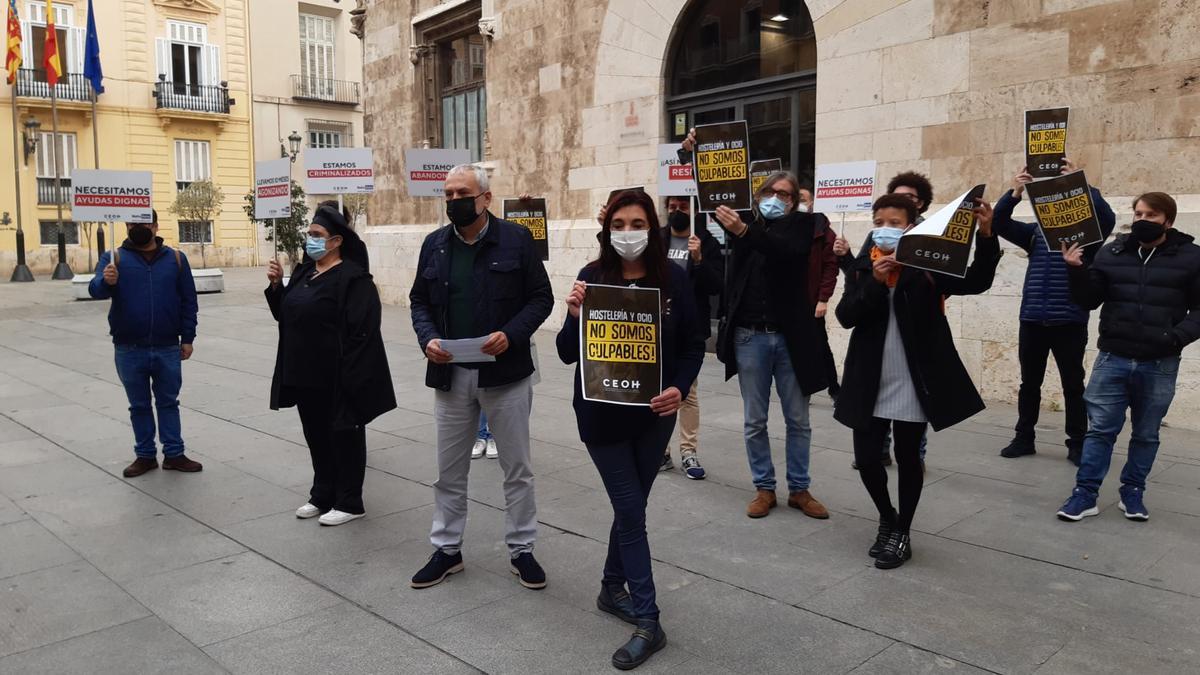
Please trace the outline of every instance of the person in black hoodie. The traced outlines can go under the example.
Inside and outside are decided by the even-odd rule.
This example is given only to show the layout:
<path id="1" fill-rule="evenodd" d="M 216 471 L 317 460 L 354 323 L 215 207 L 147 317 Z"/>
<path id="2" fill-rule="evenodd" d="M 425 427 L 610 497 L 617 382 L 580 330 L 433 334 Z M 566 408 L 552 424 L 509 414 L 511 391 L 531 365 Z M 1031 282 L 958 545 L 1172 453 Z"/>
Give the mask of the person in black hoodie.
<path id="1" fill-rule="evenodd" d="M 864 246 L 847 278 L 845 292 L 835 311 L 840 324 L 852 330 L 846 358 L 841 392 L 835 404 L 834 418 L 853 430 L 854 453 L 860 477 L 880 514 L 879 529 L 869 552 L 879 569 L 897 568 L 911 557 L 910 529 L 923 485 L 924 472 L 919 448 L 928 423 L 937 431 L 953 426 L 984 409 L 984 403 L 958 355 L 944 311 L 944 297 L 951 295 L 984 294 L 991 286 L 1000 257 L 999 245 L 991 230 L 991 207 L 980 199 L 975 210 L 978 221 L 975 258 L 963 278 L 901 266 L 893 255 L 902 233 L 913 226 L 917 214 L 914 204 L 902 195 L 884 195 L 873 204 L 874 223 L 870 247 Z M 896 459 L 899 466 L 899 511 L 891 503 L 882 453 L 888 430 L 892 429 Z"/>
<path id="2" fill-rule="evenodd" d="M 279 326 L 277 357 L 271 388 L 271 410 L 296 406 L 311 455 L 314 475 L 309 501 L 296 510 L 297 518 L 319 517 L 321 525 L 339 525 L 364 516 L 362 493 L 366 459 L 365 426 L 377 417 L 397 406 L 381 332 L 381 306 L 378 291 L 366 269 L 366 247 L 336 208 L 320 206 L 308 228 L 305 250 L 310 260 L 294 270 L 287 286 L 282 284 L 283 270 L 278 260 L 269 262 L 266 301 Z"/>
<path id="3" fill-rule="evenodd" d="M 1090 267 L 1080 246 L 1063 247 L 1072 299 L 1086 311 L 1101 307 L 1098 353 L 1084 396 L 1089 424 L 1073 492 L 1056 515 L 1063 521 L 1076 521 L 1100 513 L 1096 505 L 1099 490 L 1110 465 L 1114 444 L 1130 410 L 1132 427 L 1127 460 L 1121 475 L 1119 508 L 1129 520 L 1148 521 L 1149 513 L 1143 502 L 1147 479 L 1159 448 L 1159 429 L 1174 396 L 1182 349 L 1200 338 L 1200 248 L 1191 236 L 1173 228 L 1178 206 L 1168 194 L 1150 191 L 1134 200 L 1132 231 L 1101 247 Z"/>
<path id="4" fill-rule="evenodd" d="M 623 670 L 635 668 L 666 644 L 666 635 L 660 624 L 645 524 L 646 503 L 665 448 L 670 439 L 684 392 L 694 384 L 703 360 L 704 350 L 693 293 L 686 271 L 668 261 L 652 199 L 642 192 L 624 191 L 615 195 L 608 205 L 602 226 L 600 256 L 581 270 L 567 299 L 568 315 L 556 339 L 559 356 L 566 365 L 580 362 L 580 311 L 589 283 L 660 288 L 663 305 L 660 333 L 660 360 L 664 390 L 646 407 L 587 401 L 582 396 L 580 367 L 576 365 L 573 403 L 581 438 L 601 476 L 615 512 L 597 607 L 637 627 L 631 639 L 613 654 L 612 665 Z"/>

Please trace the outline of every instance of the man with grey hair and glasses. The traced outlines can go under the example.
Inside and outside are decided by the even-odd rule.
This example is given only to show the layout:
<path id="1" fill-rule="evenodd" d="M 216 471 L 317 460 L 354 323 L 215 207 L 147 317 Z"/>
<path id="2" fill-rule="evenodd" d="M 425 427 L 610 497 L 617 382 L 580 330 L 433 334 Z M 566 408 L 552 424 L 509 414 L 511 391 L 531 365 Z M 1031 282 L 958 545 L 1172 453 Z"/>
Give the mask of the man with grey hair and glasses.
<path id="1" fill-rule="evenodd" d="M 547 273 L 528 229 L 493 216 L 488 210 L 492 201 L 487 172 L 477 165 L 459 165 L 450 170 L 445 181 L 446 212 L 450 223 L 425 237 L 410 297 L 412 323 L 420 345 L 428 360 L 425 384 L 435 390 L 438 478 L 434 485 L 435 504 L 431 535 L 434 554 L 410 582 L 413 588 L 428 588 L 463 570 L 461 549 L 467 514 L 468 475 L 481 409 L 485 414 L 499 450 L 499 462 L 503 471 L 506 506 L 506 539 L 512 571 L 524 587 L 538 589 L 546 587 L 546 575 L 532 555 L 536 533 L 536 509 L 530 457 L 529 422 L 532 394 L 530 377 L 534 370 L 530 350 L 531 337 L 552 311 L 553 297 Z M 445 340 L 484 339 L 473 355 L 443 344 Z"/>

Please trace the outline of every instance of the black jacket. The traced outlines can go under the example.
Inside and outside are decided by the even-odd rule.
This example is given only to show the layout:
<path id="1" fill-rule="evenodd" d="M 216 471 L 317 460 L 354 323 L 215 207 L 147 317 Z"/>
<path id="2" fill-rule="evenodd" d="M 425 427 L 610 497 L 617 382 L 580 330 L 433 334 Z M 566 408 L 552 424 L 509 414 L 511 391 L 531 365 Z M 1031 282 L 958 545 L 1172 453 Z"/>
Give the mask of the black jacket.
<path id="1" fill-rule="evenodd" d="M 731 321 L 741 304 L 749 276 L 752 253 L 759 252 L 765 260 L 768 289 L 768 302 L 773 312 L 779 319 L 795 374 L 804 395 L 810 395 L 826 388 L 828 384 L 823 368 L 813 366 L 819 352 L 814 315 L 815 309 L 807 291 L 809 268 L 808 258 L 814 238 L 814 215 L 809 213 L 792 213 L 767 225 L 761 220 L 749 221 L 747 233 L 740 237 L 728 234 L 732 247 L 725 306 L 717 340 L 717 356 L 726 366 L 726 380 L 731 379 L 738 369 Z"/>
<path id="2" fill-rule="evenodd" d="M 913 382 L 924 413 L 935 431 L 957 424 L 984 409 L 984 404 L 957 352 L 943 308 L 943 296 L 981 294 L 990 289 L 1001 254 L 997 238 L 977 236 L 975 257 L 964 279 L 907 267 L 902 269 L 894 294 L 895 312 Z M 845 291 L 836 309 L 836 316 L 844 327 L 852 329 L 840 392 L 836 400 L 834 418 L 852 429 L 864 429 L 870 424 L 877 399 L 884 347 L 890 312 L 888 287 L 874 278 L 869 248 L 864 246 L 847 277 Z"/>
<path id="3" fill-rule="evenodd" d="M 475 259 L 473 279 L 476 322 L 483 336 L 498 331 L 505 332 L 510 347 L 493 362 L 480 364 L 478 385 L 482 387 L 504 386 L 530 376 L 534 369 L 530 349 L 532 335 L 551 313 L 553 302 L 552 289 L 540 255 L 527 228 L 497 218 L 489 213 L 489 225 L 486 234 L 476 245 L 481 247 Z M 411 319 L 422 353 L 430 340 L 443 338 L 447 332 L 447 316 L 449 300 L 450 246 L 449 238 L 455 236 L 452 225 L 446 225 L 428 235 L 421 248 L 415 279 L 410 293 Z M 425 385 L 444 391 L 450 391 L 452 365 L 428 362 Z"/>
<path id="4" fill-rule="evenodd" d="M 377 417 L 397 407 L 381 330 L 381 304 L 377 289 L 370 275 L 354 262 L 345 259 L 341 264 L 337 292 L 341 330 L 335 381 L 329 382 L 328 388 L 335 428 L 345 428 L 366 425 Z M 294 391 L 283 385 L 281 369 L 284 343 L 288 338 L 280 314 L 284 299 L 291 286 L 270 286 L 265 291 L 268 306 L 276 320 L 280 322 L 276 365 L 272 380 L 270 408 L 274 410 L 294 406 L 296 402 Z M 311 273 L 314 263 L 307 261 L 294 270 L 291 279 L 295 282 Z M 327 358 L 323 353 L 313 358 Z"/>
<path id="5" fill-rule="evenodd" d="M 670 263 L 671 285 L 666 292 L 668 299 L 661 321 L 662 389 L 675 386 L 685 398 L 701 368 L 705 351 L 704 339 L 700 335 L 696 324 L 698 317 L 686 273 L 675 264 Z M 581 440 L 586 444 L 607 444 L 625 440 L 639 434 L 659 417 L 646 406 L 631 406 L 583 400 L 580 367 L 580 321 L 568 313 L 563 325 L 556 338 L 556 344 L 560 358 L 565 364 L 577 364 L 575 369 L 573 405 Z M 585 266 L 577 278 L 589 283 L 597 277 L 597 270 Z"/>
<path id="6" fill-rule="evenodd" d="M 721 246 L 704 225 L 703 220 L 705 214 L 698 214 L 693 220 L 692 232 L 701 240 L 701 261 L 696 264 L 689 255 L 687 269 L 688 277 L 694 290 L 694 296 L 698 319 L 698 329 L 702 337 L 706 339 L 711 336 L 711 309 L 710 297 L 722 295 L 724 283 L 725 263 Z M 669 245 L 671 234 L 669 226 L 660 228 L 664 243 Z"/>
<path id="7" fill-rule="evenodd" d="M 1069 283 L 1074 302 L 1088 310 L 1101 306 L 1098 346 L 1100 350 L 1130 359 L 1149 360 L 1181 354 L 1183 347 L 1200 338 L 1200 247 L 1195 244 L 1192 236 L 1171 228 L 1164 243 L 1158 247 L 1144 264 L 1139 254 L 1139 245 L 1126 234 L 1101 247 L 1090 267 L 1069 267 Z"/>

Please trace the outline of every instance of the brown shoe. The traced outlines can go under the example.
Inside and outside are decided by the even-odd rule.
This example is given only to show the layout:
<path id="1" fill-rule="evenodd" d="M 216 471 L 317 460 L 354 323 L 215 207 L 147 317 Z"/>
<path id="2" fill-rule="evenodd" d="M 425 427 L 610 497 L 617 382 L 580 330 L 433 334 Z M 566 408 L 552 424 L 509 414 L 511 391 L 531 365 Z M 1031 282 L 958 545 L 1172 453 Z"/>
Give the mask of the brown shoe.
<path id="1" fill-rule="evenodd" d="M 128 466 L 123 471 L 124 477 L 129 478 L 140 476 L 151 470 L 158 468 L 158 461 L 154 458 L 146 458 L 138 457 Z"/>
<path id="2" fill-rule="evenodd" d="M 747 509 L 747 515 L 751 518 L 761 518 L 767 516 L 770 510 L 777 506 L 777 501 L 775 492 L 771 490 L 758 489 L 755 497 L 750 503 Z"/>
<path id="3" fill-rule="evenodd" d="M 829 519 L 829 513 L 825 506 L 818 501 L 807 489 L 796 492 L 789 493 L 788 506 L 794 508 L 801 510 L 805 515 L 817 519 Z"/>
<path id="4" fill-rule="evenodd" d="M 203 468 L 201 463 L 192 460 L 183 455 L 170 458 L 165 458 L 162 465 L 163 470 L 174 470 L 184 472 L 200 472 Z"/>

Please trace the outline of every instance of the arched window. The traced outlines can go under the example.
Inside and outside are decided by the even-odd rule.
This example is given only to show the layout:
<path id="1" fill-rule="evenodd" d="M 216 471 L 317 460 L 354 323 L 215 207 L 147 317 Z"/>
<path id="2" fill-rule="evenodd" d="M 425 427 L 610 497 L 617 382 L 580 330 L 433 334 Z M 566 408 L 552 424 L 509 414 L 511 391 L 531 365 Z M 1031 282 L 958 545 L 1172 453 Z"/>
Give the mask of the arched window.
<path id="1" fill-rule="evenodd" d="M 804 184 L 812 183 L 815 121 L 816 45 L 811 16 L 803 0 L 692 0 L 680 16 L 669 52 L 666 104 L 669 138 L 681 141 L 689 127 L 699 124 L 746 119 L 749 125 L 751 160 L 780 158 L 784 168 L 795 172 Z"/>

